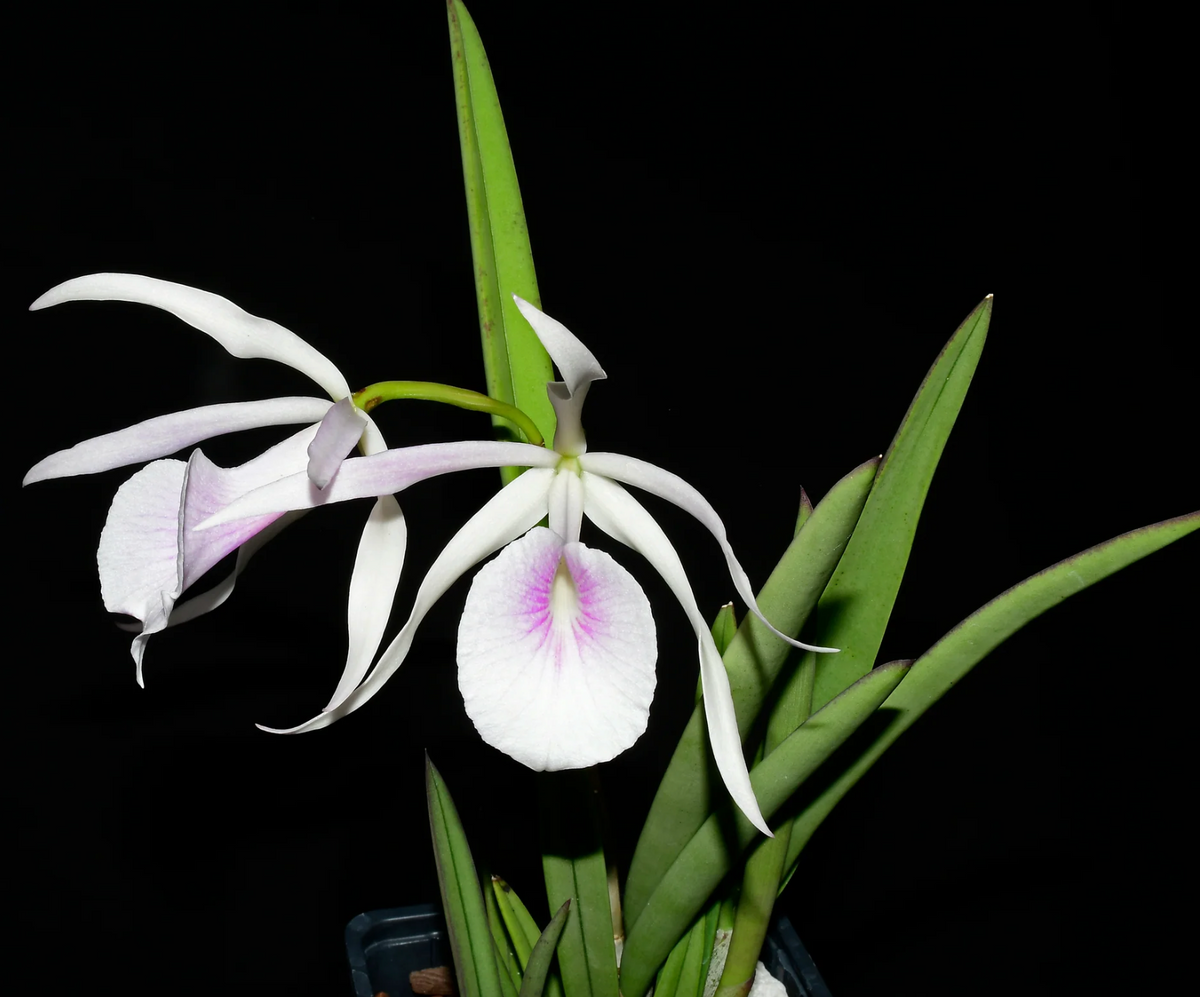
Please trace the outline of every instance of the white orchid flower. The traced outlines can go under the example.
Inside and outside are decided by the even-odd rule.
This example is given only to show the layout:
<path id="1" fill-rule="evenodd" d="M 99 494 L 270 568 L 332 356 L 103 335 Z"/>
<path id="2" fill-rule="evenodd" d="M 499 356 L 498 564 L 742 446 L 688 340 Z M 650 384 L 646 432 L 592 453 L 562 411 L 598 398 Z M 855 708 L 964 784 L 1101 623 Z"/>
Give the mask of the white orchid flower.
<path id="1" fill-rule="evenodd" d="M 656 641 L 649 601 L 635 579 L 606 553 L 589 548 L 578 540 L 584 515 L 607 534 L 644 555 L 671 588 L 691 622 L 698 642 L 704 706 L 716 763 L 733 799 L 761 831 L 770 834 L 753 794 L 743 754 L 727 674 L 676 551 L 654 519 L 622 485 L 631 484 L 682 507 L 709 529 L 722 549 L 735 588 L 748 607 L 782 639 L 798 647 L 821 651 L 779 632 L 761 615 L 747 576 L 735 558 L 718 514 L 696 489 L 672 473 L 641 460 L 616 454 L 587 452 L 580 414 L 590 384 L 607 376 L 592 355 L 563 325 L 517 297 L 517 304 L 558 367 L 563 379 L 547 386 L 558 420 L 553 449 L 512 442 L 447 443 L 406 448 L 346 460 L 328 488 L 319 493 L 301 473 L 244 494 L 198 527 L 201 531 L 255 517 L 402 490 L 418 481 L 451 471 L 508 465 L 530 468 L 497 494 L 461 528 L 437 558 L 419 588 L 411 616 L 370 674 L 348 666 L 324 712 L 303 724 L 277 733 L 296 733 L 324 727 L 364 705 L 404 662 L 417 628 L 437 599 L 467 570 L 502 547 L 502 553 L 476 574 L 460 621 L 458 645 L 459 683 L 467 712 L 485 741 L 537 771 L 576 768 L 609 760 L 630 747 L 645 730 L 655 685 Z M 548 515 L 549 529 L 535 526 Z"/>
<path id="2" fill-rule="evenodd" d="M 139 685 L 143 684 L 142 658 L 149 635 L 217 608 L 228 597 L 250 557 L 294 517 L 270 514 L 229 524 L 224 529 L 200 532 L 192 527 L 248 491 L 300 471 L 320 489 L 328 485 L 348 451 L 361 441 L 366 453 L 384 452 L 386 444 L 372 420 L 354 406 L 346 379 L 326 357 L 283 326 L 250 314 L 217 294 L 158 279 L 132 274 L 94 274 L 67 281 L 46 292 L 30 306 L 33 311 L 72 300 L 116 300 L 155 305 L 210 336 L 235 357 L 274 359 L 308 375 L 333 398 L 289 397 L 207 406 L 162 416 L 81 443 L 46 457 L 27 472 L 23 484 L 59 477 L 93 473 L 151 460 L 116 492 L 101 536 L 97 557 L 104 605 L 109 611 L 135 617 L 141 624 L 131 649 Z M 348 616 L 350 645 L 347 668 L 367 667 L 381 642 L 406 549 L 406 527 L 398 504 L 389 494 L 378 499 L 364 529 L 352 578 Z M 209 438 L 246 429 L 301 423 L 308 427 L 250 461 L 235 468 L 219 468 L 197 448 L 187 460 L 159 459 Z M 180 595 L 225 556 L 237 549 L 237 566 L 222 583 L 178 606 Z"/>

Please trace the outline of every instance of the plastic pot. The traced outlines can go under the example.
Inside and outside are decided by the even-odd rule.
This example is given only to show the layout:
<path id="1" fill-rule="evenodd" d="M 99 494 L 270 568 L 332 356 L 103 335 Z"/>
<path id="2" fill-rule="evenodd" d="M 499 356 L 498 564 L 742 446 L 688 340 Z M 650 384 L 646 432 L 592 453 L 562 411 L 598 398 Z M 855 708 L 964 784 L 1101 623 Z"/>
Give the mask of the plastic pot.
<path id="1" fill-rule="evenodd" d="M 345 939 L 355 997 L 373 997 L 382 992 L 391 997 L 413 997 L 409 982 L 409 973 L 433 967 L 453 965 L 442 914 L 433 904 L 372 911 L 358 915 L 347 924 Z M 789 997 L 832 997 L 813 961 L 786 917 L 778 917 L 768 933 L 762 956 L 763 965 L 786 986 Z"/>

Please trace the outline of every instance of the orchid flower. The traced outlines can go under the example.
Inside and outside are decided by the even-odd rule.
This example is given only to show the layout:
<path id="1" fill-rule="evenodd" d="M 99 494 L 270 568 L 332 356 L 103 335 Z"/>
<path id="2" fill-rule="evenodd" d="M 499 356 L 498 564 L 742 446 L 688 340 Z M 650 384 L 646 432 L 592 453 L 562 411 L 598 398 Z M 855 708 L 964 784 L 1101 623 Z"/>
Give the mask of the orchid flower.
<path id="1" fill-rule="evenodd" d="M 71 300 L 116 300 L 141 303 L 164 309 L 214 339 L 235 357 L 275 359 L 309 376 L 333 398 L 289 397 L 207 406 L 162 416 L 88 440 L 46 457 L 27 472 L 23 484 L 59 477 L 93 473 L 151 460 L 117 491 L 101 535 L 97 557 L 104 605 L 109 611 L 135 617 L 141 624 L 131 649 L 139 685 L 143 685 L 142 660 L 149 635 L 217 608 L 229 596 L 252 554 L 295 517 L 272 514 L 241 520 L 219 530 L 200 532 L 192 528 L 242 494 L 298 471 L 320 489 L 330 484 L 347 452 L 361 440 L 365 453 L 383 452 L 387 446 L 372 420 L 354 406 L 347 380 L 326 357 L 283 326 L 250 314 L 217 294 L 158 279 L 130 274 L 94 274 L 67 281 L 46 292 L 30 306 L 33 311 Z M 389 495 L 379 498 L 364 527 L 351 584 L 348 617 L 350 642 L 347 669 L 368 665 L 381 641 L 406 549 L 406 526 L 398 503 Z M 239 467 L 220 468 L 196 448 L 187 461 L 161 458 L 209 438 L 241 430 L 298 423 L 309 424 L 303 430 Z M 178 606 L 181 594 L 234 549 L 238 551 L 236 567 L 222 583 Z"/>
<path id="2" fill-rule="evenodd" d="M 468 714 L 485 741 L 537 771 L 578 768 L 606 761 L 627 750 L 645 730 L 655 685 L 656 638 L 649 600 L 633 577 L 609 555 L 579 541 L 583 516 L 610 536 L 642 554 L 666 581 L 690 620 L 698 643 L 705 714 L 716 763 L 734 801 L 765 835 L 770 833 L 751 790 L 726 672 L 708 625 L 699 609 L 677 552 L 655 520 L 622 485 L 632 485 L 670 501 L 694 516 L 717 538 L 738 595 L 773 632 L 793 646 L 818 651 L 836 650 L 806 645 L 775 629 L 760 613 L 748 578 L 735 557 L 718 514 L 696 489 L 669 471 L 629 456 L 587 452 L 580 416 L 589 385 L 607 376 L 594 357 L 566 327 L 515 295 L 516 303 L 559 369 L 562 379 L 546 386 L 558 420 L 552 449 L 516 442 L 447 443 L 403 448 L 346 460 L 329 487 L 319 492 L 303 474 L 295 474 L 243 495 L 197 527 L 201 531 L 256 517 L 403 490 L 415 482 L 454 470 L 511 465 L 530 468 L 477 512 L 447 544 L 421 583 L 410 618 L 367 676 L 365 661 L 347 667 L 325 711 L 303 724 L 277 733 L 296 733 L 324 727 L 367 703 L 404 661 L 419 625 L 438 598 L 469 568 L 504 547 L 474 578 L 459 626 L 457 657 L 460 687 Z M 546 516 L 549 528 L 536 526 Z"/>

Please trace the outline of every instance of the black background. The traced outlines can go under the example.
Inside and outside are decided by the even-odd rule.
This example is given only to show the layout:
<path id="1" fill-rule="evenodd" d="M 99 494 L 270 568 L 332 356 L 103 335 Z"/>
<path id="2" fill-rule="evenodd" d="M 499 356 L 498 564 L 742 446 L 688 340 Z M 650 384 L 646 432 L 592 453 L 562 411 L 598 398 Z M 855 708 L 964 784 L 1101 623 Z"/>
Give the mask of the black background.
<path id="1" fill-rule="evenodd" d="M 9 853 L 17 959 L 54 992 L 333 994 L 349 992 L 341 930 L 356 912 L 436 897 L 421 786 L 427 749 L 458 796 L 476 854 L 542 908 L 530 819 L 534 777 L 477 741 L 454 682 L 453 641 L 465 580 L 432 613 L 408 662 L 374 703 L 347 721 L 307 737 L 271 738 L 252 724 L 294 725 L 321 707 L 342 668 L 346 589 L 365 502 L 310 515 L 262 552 L 225 608 L 151 640 L 139 691 L 125 635 L 111 626 L 100 602 L 93 554 L 109 501 L 128 470 L 17 489 L 24 470 L 50 451 L 160 413 L 206 403 L 316 392 L 301 374 L 262 361 L 239 361 L 167 315 L 134 305 L 86 303 L 26 314 L 27 303 L 64 278 L 101 270 L 140 272 L 205 288 L 294 330 L 339 364 L 354 387 L 392 376 L 482 386 L 444 10 L 432 0 L 375 14 L 269 8 L 228 18 L 184 5 L 137 17 L 107 10 L 28 33 L 14 157 L 25 177 L 10 194 L 17 261 L 4 303 L 15 448 L 6 501 L 11 532 L 9 781 L 19 845 Z M 1148 124 L 1156 86 L 1141 68 L 1147 29 L 1116 4 L 1062 5 L 1034 15 L 985 6 L 948 15 L 742 4 L 704 15 L 682 6 L 478 4 L 472 10 L 489 51 L 520 176 L 545 309 L 579 334 L 609 371 L 584 413 L 591 447 L 641 456 L 683 474 L 711 497 L 756 585 L 788 539 L 801 485 L 816 499 L 848 469 L 884 449 L 940 345 L 984 294 L 995 293 L 995 318 L 978 373 L 930 494 L 881 660 L 915 655 L 994 594 L 1048 564 L 1123 531 L 1195 509 L 1193 382 L 1180 319 L 1164 307 L 1162 230 L 1172 197 Z M 1163 747 L 1162 690 L 1197 655 L 1185 618 L 1196 596 L 1194 536 L 1069 602 L 1007 642 L 905 736 L 817 834 L 783 903 L 837 995 L 1067 993 L 1095 958 L 1135 971 L 1146 959 L 1151 885 L 1170 859 L 1131 848 L 1147 825 L 1172 818 L 1153 781 L 1174 765 Z M 615 819 L 632 826 L 682 724 L 696 669 L 693 638 L 665 587 L 631 554 L 614 551 L 649 590 L 660 632 L 659 690 L 647 739 L 603 771 Z M 434 480 L 404 495 L 412 539 L 392 630 L 403 620 L 424 567 L 497 483 L 491 471 Z M 705 613 L 733 595 L 715 544 L 680 512 L 650 503 L 680 548 Z M 415 404 L 381 408 L 379 422 L 392 445 L 486 434 L 483 417 Z M 217 462 L 241 462 L 281 436 L 268 431 L 204 444 Z"/>

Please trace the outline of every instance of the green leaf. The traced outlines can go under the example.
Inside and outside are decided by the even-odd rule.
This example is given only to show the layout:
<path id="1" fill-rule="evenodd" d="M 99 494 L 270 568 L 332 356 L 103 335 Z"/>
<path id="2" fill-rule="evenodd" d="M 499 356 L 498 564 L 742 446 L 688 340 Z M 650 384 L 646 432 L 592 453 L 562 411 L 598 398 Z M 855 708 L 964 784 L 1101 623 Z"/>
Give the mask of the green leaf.
<path id="1" fill-rule="evenodd" d="M 477 299 L 488 394 L 527 413 L 547 440 L 554 439 L 555 419 L 544 386 L 553 379 L 551 361 L 510 296 L 515 293 L 541 308 L 520 190 L 495 85 L 479 33 L 462 2 L 447 1 L 460 140 Z M 523 439 L 506 422 L 492 418 L 498 439 Z M 517 469 L 506 468 L 501 472 L 505 484 L 516 476 Z"/>
<path id="2" fill-rule="evenodd" d="M 600 829 L 601 819 L 593 782 L 594 772 L 587 771 L 542 772 L 538 778 L 544 876 L 550 908 L 557 909 L 565 900 L 573 900 L 558 947 L 558 964 L 566 997 L 618 997 L 614 928 L 606 865 Z"/>
<path id="3" fill-rule="evenodd" d="M 672 948 L 657 974 L 654 987 L 654 994 L 658 997 L 682 997 L 679 993 L 679 983 L 691 936 L 690 930 L 680 938 Z"/>
<path id="4" fill-rule="evenodd" d="M 687 941 L 685 956 L 683 961 L 677 986 L 678 997 L 697 997 L 701 994 L 704 980 L 704 971 L 707 963 L 705 947 L 707 935 L 707 917 L 699 917 L 685 937 Z M 707 952 L 711 955 L 711 941 Z"/>
<path id="5" fill-rule="evenodd" d="M 540 997 L 547 980 L 554 953 L 567 919 L 571 903 L 568 898 L 560 907 L 545 930 L 538 939 L 527 962 L 519 997 Z"/>
<path id="6" fill-rule="evenodd" d="M 446 786 L 437 770 L 426 755 L 427 801 L 439 884 L 454 962 L 459 994 L 463 997 L 503 997 L 494 944 L 476 871 L 464 831 L 456 809 Z"/>
<path id="7" fill-rule="evenodd" d="M 758 836 L 758 832 L 730 802 L 724 801 L 719 809 L 705 820 L 653 891 L 638 922 L 629 932 L 621 964 L 621 993 L 626 997 L 643 997 L 657 970 L 683 932 L 687 930 L 742 851 Z M 763 814 L 768 820 L 812 773 L 878 708 L 908 672 L 912 662 L 902 661 L 879 666 L 816 713 L 752 770 L 751 782 Z"/>
<path id="8" fill-rule="evenodd" d="M 711 633 L 719 653 L 723 656 L 736 633 L 737 626 L 733 603 L 727 603 L 720 608 L 711 627 Z M 703 684 L 701 677 L 697 676 L 694 704 L 702 704 Z"/>
<path id="9" fill-rule="evenodd" d="M 523 903 L 516 896 L 507 883 L 498 877 L 492 876 L 492 895 L 512 945 L 518 963 L 522 972 L 525 970 L 531 953 L 540 933 L 534 920 Z"/>
<path id="10" fill-rule="evenodd" d="M 737 626 L 733 603 L 726 603 L 718 612 L 711 629 L 712 634 L 718 650 L 723 656 L 736 633 Z"/>
<path id="11" fill-rule="evenodd" d="M 891 715 L 893 721 L 854 757 L 852 762 L 793 820 L 786 868 L 793 870 L 801 850 L 833 807 L 902 733 L 988 653 L 1031 620 L 1083 589 L 1200 528 L 1200 511 L 1131 531 L 1066 559 L 1013 586 L 961 622 L 917 660 L 903 684 L 886 700 L 883 709 Z"/>
<path id="12" fill-rule="evenodd" d="M 710 763 L 709 745 L 702 704 L 696 707 L 663 777 L 638 842 L 627 879 L 624 909 L 627 931 L 632 931 L 661 877 L 715 807 L 715 800 L 725 800 L 725 790 Z M 786 634 L 798 634 L 840 558 L 864 506 L 878 463 L 874 459 L 859 466 L 837 482 L 803 525 L 758 595 L 759 606 L 766 616 Z M 750 614 L 738 628 L 724 656 L 740 732 L 745 736 L 791 649 Z"/>
<path id="13" fill-rule="evenodd" d="M 794 534 L 798 533 L 813 511 L 813 506 L 811 500 L 804 489 L 801 487 L 801 495 L 796 524 L 794 530 Z"/>
<path id="14" fill-rule="evenodd" d="M 518 968 L 514 978 L 520 984 L 534 949 L 542 934 L 534 918 L 512 887 L 501 878 L 492 876 L 492 890 L 489 894 L 493 899 L 515 952 L 514 960 Z M 544 989 L 547 997 L 562 997 L 562 985 L 557 973 L 551 972 L 545 982 Z"/>
<path id="15" fill-rule="evenodd" d="M 654 987 L 655 997 L 702 997 L 713 954 L 721 903 L 715 901 L 695 922 L 673 947 L 657 976 Z"/>
<path id="16" fill-rule="evenodd" d="M 746 997 L 753 982 L 757 964 L 767 933 L 790 845 L 791 821 L 784 820 L 775 830 L 775 837 L 756 841 L 746 855 L 734 925 L 726 961 L 714 997 Z M 806 653 L 797 665 L 777 683 L 780 687 L 769 717 L 763 747 L 764 755 L 768 755 L 805 722 L 811 714 L 812 696 L 816 667 L 815 654 Z"/>
<path id="17" fill-rule="evenodd" d="M 707 991 L 707 983 L 712 967 L 716 937 L 719 921 L 724 902 L 718 901 L 710 904 L 704 918 L 705 930 L 704 939 L 704 959 L 701 967 L 700 982 L 696 997 L 702 997 Z"/>
<path id="18" fill-rule="evenodd" d="M 839 655 L 822 655 L 818 663 L 813 704 L 817 709 L 873 667 L 900 586 L 927 491 L 942 452 L 958 414 L 980 357 L 990 320 L 992 301 L 990 296 L 972 311 L 947 343 L 926 376 L 879 467 L 876 479 L 848 547 L 820 600 L 813 643 L 841 648 Z"/>
<path id="19" fill-rule="evenodd" d="M 501 984 L 505 997 L 517 997 L 519 984 L 522 978 L 522 966 L 518 961 L 512 940 L 498 906 L 495 894 L 496 877 L 492 877 L 493 889 L 483 888 L 485 908 L 497 955 Z"/>

